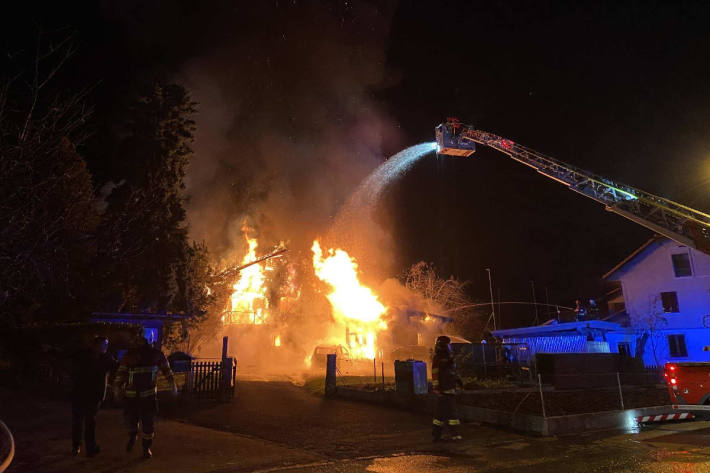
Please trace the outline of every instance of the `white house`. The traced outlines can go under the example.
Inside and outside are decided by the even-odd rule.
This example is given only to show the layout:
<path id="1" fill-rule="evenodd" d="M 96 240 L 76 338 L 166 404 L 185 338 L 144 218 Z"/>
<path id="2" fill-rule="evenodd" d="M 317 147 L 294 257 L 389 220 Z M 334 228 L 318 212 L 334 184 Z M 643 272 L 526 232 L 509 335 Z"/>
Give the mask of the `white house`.
<path id="1" fill-rule="evenodd" d="M 642 351 L 644 362 L 647 366 L 660 365 L 669 361 L 710 361 L 710 256 L 666 238 L 657 236 L 648 241 L 602 277 L 607 280 L 620 283 L 622 295 L 610 301 L 610 311 L 618 310 L 624 307 L 629 316 L 630 330 L 608 333 L 606 337 L 612 352 L 625 352 L 633 355 Z"/>

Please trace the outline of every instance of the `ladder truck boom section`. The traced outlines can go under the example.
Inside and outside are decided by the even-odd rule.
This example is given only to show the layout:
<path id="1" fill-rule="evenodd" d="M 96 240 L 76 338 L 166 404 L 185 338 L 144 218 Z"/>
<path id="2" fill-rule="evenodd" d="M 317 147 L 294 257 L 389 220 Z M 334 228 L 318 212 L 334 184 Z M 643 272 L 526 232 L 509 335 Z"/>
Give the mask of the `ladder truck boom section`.
<path id="1" fill-rule="evenodd" d="M 684 205 L 614 181 L 547 156 L 503 137 L 462 124 L 458 120 L 450 118 L 435 128 L 437 147 L 437 154 L 456 156 L 471 156 L 475 151 L 475 144 L 484 145 L 504 153 L 513 159 L 534 169 L 539 173 L 564 185 L 575 191 L 604 205 L 607 210 L 618 214 L 672 240 L 710 254 L 710 215 Z"/>

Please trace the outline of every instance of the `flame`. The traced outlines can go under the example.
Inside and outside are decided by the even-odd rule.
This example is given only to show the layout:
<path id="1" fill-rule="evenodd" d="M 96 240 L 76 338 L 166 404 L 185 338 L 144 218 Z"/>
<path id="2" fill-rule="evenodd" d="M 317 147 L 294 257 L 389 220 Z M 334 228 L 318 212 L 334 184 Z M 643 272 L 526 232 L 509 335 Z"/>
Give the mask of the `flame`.
<path id="1" fill-rule="evenodd" d="M 280 335 L 277 335 L 274 341 L 274 345 L 275 347 L 279 347 L 281 346 L 281 342 Z"/>
<path id="2" fill-rule="evenodd" d="M 246 267 L 240 271 L 238 281 L 234 284 L 226 312 L 227 318 L 223 318 L 223 322 L 230 323 L 262 325 L 268 320 L 269 304 L 266 294 L 265 279 L 265 265 L 260 263 Z M 241 263 L 246 264 L 255 260 L 258 243 L 256 238 L 249 238 L 248 234 L 249 228 L 244 224 L 242 231 L 248 246 L 248 250 Z"/>
<path id="3" fill-rule="evenodd" d="M 317 277 L 328 284 L 332 290 L 327 296 L 332 308 L 332 314 L 338 329 L 345 333 L 345 339 L 343 344 L 349 348 L 351 358 L 374 358 L 377 352 L 376 339 L 378 332 L 387 329 L 385 321 L 381 318 L 387 309 L 378 299 L 371 289 L 360 284 L 357 273 L 357 263 L 342 249 L 330 249 L 325 257 L 317 239 L 312 245 L 313 257 L 313 266 Z"/>

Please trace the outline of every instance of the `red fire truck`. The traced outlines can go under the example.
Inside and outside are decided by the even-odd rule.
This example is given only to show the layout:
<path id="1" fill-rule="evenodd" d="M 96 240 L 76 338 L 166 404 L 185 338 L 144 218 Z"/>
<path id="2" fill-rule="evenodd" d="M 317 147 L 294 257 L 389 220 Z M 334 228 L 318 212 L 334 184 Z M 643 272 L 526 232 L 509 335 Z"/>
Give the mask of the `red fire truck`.
<path id="1" fill-rule="evenodd" d="M 706 405 L 710 404 L 710 362 L 683 362 L 679 363 L 666 363 L 664 374 L 666 378 L 670 397 L 672 404 L 685 405 Z"/>

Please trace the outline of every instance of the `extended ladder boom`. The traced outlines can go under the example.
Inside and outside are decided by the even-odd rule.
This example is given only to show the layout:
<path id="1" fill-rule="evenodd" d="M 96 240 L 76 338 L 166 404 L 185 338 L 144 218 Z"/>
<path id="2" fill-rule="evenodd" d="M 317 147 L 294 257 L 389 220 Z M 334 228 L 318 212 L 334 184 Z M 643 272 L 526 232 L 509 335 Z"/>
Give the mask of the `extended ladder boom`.
<path id="1" fill-rule="evenodd" d="M 451 118 L 447 122 L 436 127 L 437 149 L 438 154 L 447 154 L 459 156 L 472 154 L 476 143 L 495 149 L 528 166 L 545 176 L 567 186 L 572 190 L 605 205 L 606 210 L 616 213 L 657 233 L 710 255 L 710 215 L 633 187 L 615 182 L 609 179 L 567 164 L 497 135 L 476 129 L 469 125 L 464 125 Z"/>
<path id="2" fill-rule="evenodd" d="M 218 281 L 227 281 L 234 277 L 242 270 L 250 266 L 281 255 L 288 251 L 288 249 L 284 247 L 279 247 L 267 254 L 247 263 L 230 267 L 221 271 L 214 276 L 214 279 Z"/>

